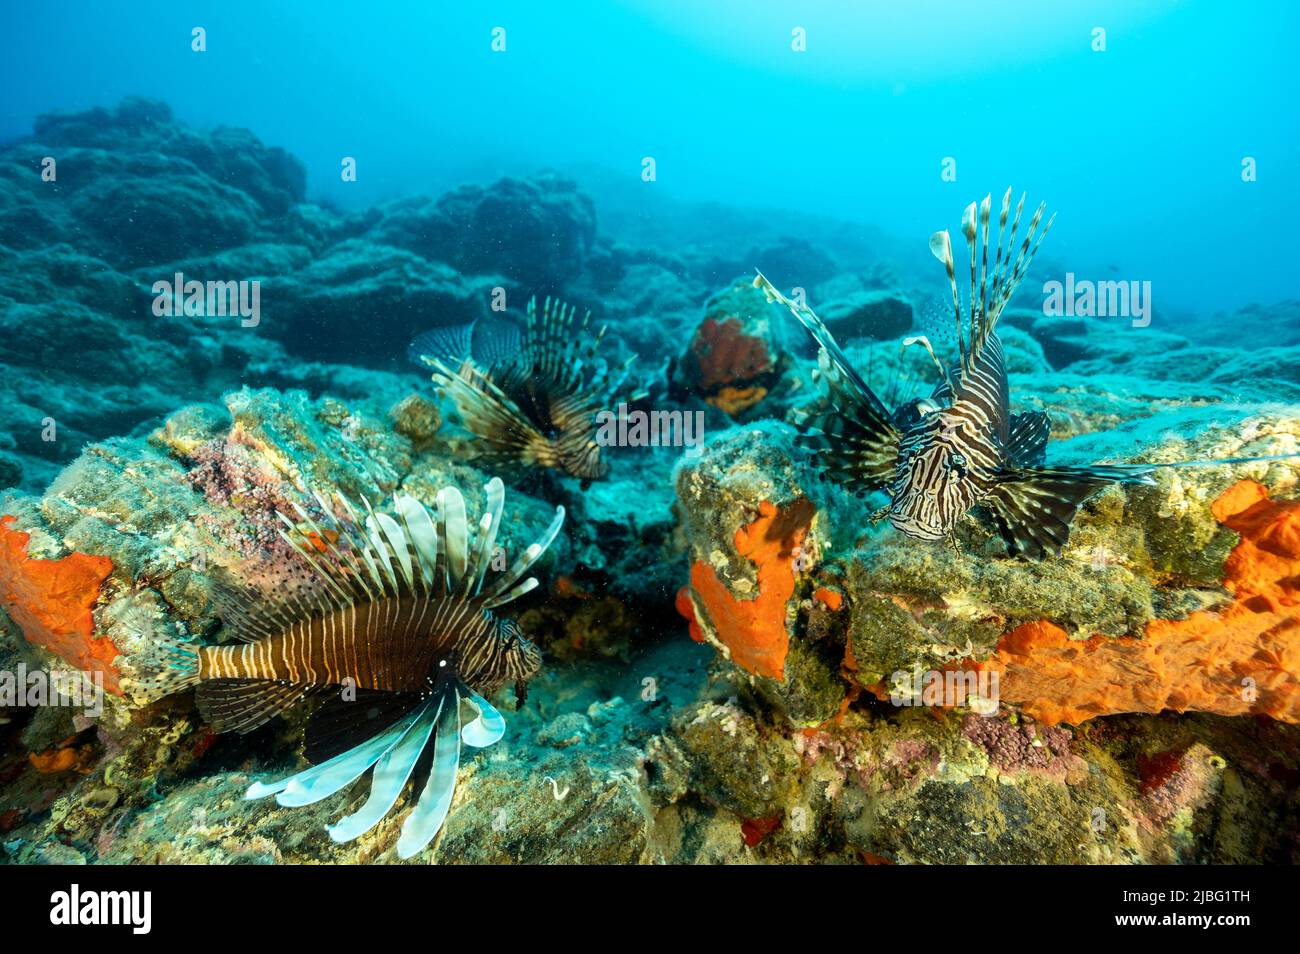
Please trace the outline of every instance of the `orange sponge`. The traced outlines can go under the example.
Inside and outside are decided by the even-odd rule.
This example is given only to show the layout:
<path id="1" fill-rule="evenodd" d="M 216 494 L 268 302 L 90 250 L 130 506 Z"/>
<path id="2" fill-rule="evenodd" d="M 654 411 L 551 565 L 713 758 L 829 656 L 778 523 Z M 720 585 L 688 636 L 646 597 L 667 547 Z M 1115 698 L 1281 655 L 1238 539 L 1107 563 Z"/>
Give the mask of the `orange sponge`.
<path id="1" fill-rule="evenodd" d="M 0 517 L 0 604 L 21 629 L 27 640 L 52 652 L 78 669 L 103 672 L 105 689 L 119 695 L 118 674 L 113 664 L 119 652 L 110 639 L 94 637 L 92 610 L 103 584 L 113 569 L 113 562 L 105 557 L 74 553 L 60 560 L 33 559 L 27 556 L 29 534 L 13 529 L 14 517 Z"/>
<path id="2" fill-rule="evenodd" d="M 758 595 L 750 600 L 737 600 L 708 563 L 697 561 L 691 568 L 691 588 L 706 610 L 708 619 L 721 642 L 730 650 L 732 661 L 750 673 L 780 680 L 784 680 L 784 662 L 790 644 L 786 625 L 786 607 L 795 589 L 794 552 L 802 542 L 810 526 L 815 510 L 810 502 L 802 497 L 783 509 L 763 500 L 757 519 L 736 531 L 734 541 L 736 552 L 757 566 Z M 699 633 L 693 604 L 679 593 L 677 607 L 692 623 L 692 635 Z"/>
<path id="3" fill-rule="evenodd" d="M 1019 704 L 1042 723 L 1079 723 L 1097 716 L 1124 712 L 1205 711 L 1228 715 L 1264 714 L 1285 722 L 1300 722 L 1300 517 L 1300 501 L 1278 502 L 1270 500 L 1266 489 L 1253 481 L 1241 481 L 1223 493 L 1212 506 L 1215 517 L 1242 537 L 1225 564 L 1224 585 L 1236 599 L 1220 612 L 1197 612 L 1182 620 L 1154 620 L 1148 624 L 1143 638 L 1069 640 L 1065 632 L 1047 621 L 1030 622 L 1003 636 L 996 655 L 982 665 L 1000 670 L 1001 701 Z"/>

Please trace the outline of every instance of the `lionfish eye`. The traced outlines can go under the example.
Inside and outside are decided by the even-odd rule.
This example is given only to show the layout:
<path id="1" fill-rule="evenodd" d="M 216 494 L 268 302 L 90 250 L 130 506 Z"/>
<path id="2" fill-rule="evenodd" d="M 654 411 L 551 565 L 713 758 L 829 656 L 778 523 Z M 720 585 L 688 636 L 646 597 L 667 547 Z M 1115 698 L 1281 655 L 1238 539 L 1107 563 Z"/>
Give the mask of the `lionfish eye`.
<path id="1" fill-rule="evenodd" d="M 963 454 L 953 454 L 949 456 L 947 463 L 948 469 L 954 472 L 959 478 L 966 476 L 967 466 L 967 461 Z"/>

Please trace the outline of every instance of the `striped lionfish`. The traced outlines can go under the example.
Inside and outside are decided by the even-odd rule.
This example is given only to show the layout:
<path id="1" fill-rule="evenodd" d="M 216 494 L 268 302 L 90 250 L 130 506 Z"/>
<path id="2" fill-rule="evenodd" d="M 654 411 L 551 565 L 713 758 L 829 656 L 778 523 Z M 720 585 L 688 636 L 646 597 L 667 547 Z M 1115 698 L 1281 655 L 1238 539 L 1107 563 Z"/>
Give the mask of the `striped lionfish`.
<path id="1" fill-rule="evenodd" d="M 535 297 L 529 301 L 524 333 L 510 322 L 471 322 L 463 325 L 434 329 L 417 337 L 408 350 L 414 360 L 433 369 L 433 381 L 452 399 L 465 426 L 477 437 L 486 465 L 496 467 L 515 465 L 556 469 L 586 481 L 605 476 L 609 469 L 597 440 L 596 412 L 615 403 L 613 395 L 622 385 L 632 360 L 614 367 L 598 356 L 605 328 L 589 336 L 590 310 L 577 323 L 576 308 L 547 297 L 539 313 Z"/>
<path id="2" fill-rule="evenodd" d="M 790 309 L 819 345 L 819 365 L 828 384 L 831 409 L 807 418 L 802 442 L 818 450 L 830 473 L 858 494 L 882 490 L 890 497 L 890 504 L 872 514 L 873 522 L 886 518 L 902 533 L 925 541 L 946 540 L 956 549 L 955 527 L 972 509 L 990 516 L 1010 554 L 1038 558 L 1058 552 L 1067 541 L 1074 513 L 1085 500 L 1110 483 L 1151 484 L 1157 468 L 1239 463 L 1276 458 L 1238 458 L 1230 460 L 1144 465 L 1045 466 L 1050 421 L 1047 412 L 1010 413 L 1008 381 L 1002 347 L 996 332 L 997 321 L 1023 279 L 1055 215 L 1039 230 L 1046 204 L 1037 207 L 1013 262 L 1025 198 L 1021 194 L 1005 246 L 1012 191 L 1008 189 L 1001 202 L 995 262 L 989 269 L 989 227 L 991 195 L 965 209 L 961 228 L 970 251 L 970 292 L 964 321 L 949 231 L 932 234 L 930 250 L 944 264 L 950 284 L 959 355 L 955 368 L 945 368 L 924 335 L 904 340 L 926 347 L 942 378 L 928 398 L 906 402 L 891 412 L 850 364 L 825 325 L 807 305 L 787 299 L 759 272 L 753 284 Z"/>
<path id="3" fill-rule="evenodd" d="M 453 797 L 462 743 L 479 749 L 497 742 L 504 733 L 504 718 L 485 698 L 512 680 L 521 702 L 529 679 L 540 669 L 540 652 L 513 623 L 493 612 L 536 587 L 536 577 L 522 577 L 557 536 L 565 515 L 560 506 L 546 532 L 494 580 L 487 580 L 504 504 L 504 483 L 495 477 L 486 484 L 486 508 L 471 540 L 463 496 L 452 486 L 438 491 L 435 515 L 413 497 L 396 495 L 393 516 L 365 507 L 363 521 L 356 506 L 340 495 L 341 517 L 318 522 L 298 507 L 301 524 L 279 515 L 289 529 L 280 533 L 305 561 L 311 582 L 267 597 L 222 579 L 214 589 L 218 615 L 243 645 L 201 647 L 175 640 L 128 660 L 136 694 L 151 700 L 194 684 L 199 712 L 219 732 L 249 732 L 308 696 L 322 697 L 305 730 L 305 756 L 312 766 L 278 782 L 253 784 L 245 796 L 251 800 L 273 795 L 282 806 L 311 805 L 339 791 L 373 768 L 369 798 L 359 809 L 326 829 L 335 842 L 349 842 L 373 828 L 393 807 L 409 779 L 420 795 L 400 830 L 397 855 L 407 859 L 426 847 L 443 825 Z M 315 498 L 325 515 L 335 512 L 318 493 Z M 477 711 L 468 722 L 461 715 L 466 707 Z"/>

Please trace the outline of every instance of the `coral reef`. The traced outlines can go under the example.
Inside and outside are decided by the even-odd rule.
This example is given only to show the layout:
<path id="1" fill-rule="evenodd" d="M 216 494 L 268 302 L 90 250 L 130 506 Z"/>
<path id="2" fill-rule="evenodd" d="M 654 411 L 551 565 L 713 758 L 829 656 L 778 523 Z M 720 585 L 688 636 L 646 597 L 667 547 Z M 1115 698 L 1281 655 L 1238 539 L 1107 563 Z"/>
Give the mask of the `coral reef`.
<path id="1" fill-rule="evenodd" d="M 705 415 L 704 447 L 608 447 L 609 477 L 590 485 L 561 474 L 514 476 L 499 546 L 511 558 L 565 505 L 569 516 L 539 575 L 548 584 L 520 601 L 519 625 L 546 650 L 544 668 L 498 746 L 465 759 L 444 832 L 414 863 L 1240 863 L 1300 861 L 1299 463 L 1287 460 L 1160 471 L 1153 487 L 1111 487 L 1086 503 L 1059 560 L 1010 560 L 977 518 L 958 528 L 958 550 L 916 542 L 868 519 L 878 501 L 850 497 L 797 439 L 799 421 L 824 398 L 806 338 L 750 284 L 755 266 L 787 290 L 798 285 L 835 328 L 849 357 L 881 394 L 927 394 L 936 382 L 930 358 L 898 339 L 926 329 L 932 265 L 874 230 L 741 210 L 665 207 L 659 219 L 597 206 L 573 181 L 547 172 L 344 213 L 307 201 L 303 165 L 241 129 L 189 130 L 161 103 L 128 99 L 117 108 L 41 118 L 30 137 L 0 147 L 0 515 L 0 671 L 87 668 L 104 673 L 103 713 L 0 699 L 0 859 L 22 863 L 400 863 L 391 846 L 412 796 L 358 842 L 335 845 L 323 829 L 365 796 L 345 791 L 304 810 L 243 799 L 250 782 L 301 769 L 299 710 L 242 737 L 213 734 L 186 693 L 157 702 L 115 694 L 124 657 L 164 640 L 228 641 L 213 602 L 213 577 L 228 572 L 270 588 L 294 580 L 280 520 L 312 487 L 378 503 L 398 489 L 428 503 L 440 486 L 457 485 L 477 514 L 485 478 L 423 372 L 402 365 L 410 335 L 488 315 L 499 287 L 515 320 L 530 293 L 562 295 L 611 325 L 660 409 Z M 1207 318 L 1133 329 L 1010 307 L 1001 330 L 1017 411 L 1049 411 L 1055 461 L 1171 462 L 1294 453 L 1300 446 L 1297 302 L 1243 308 L 1239 347 Z M 264 283 L 258 326 L 219 316 L 152 314 L 152 283 L 174 275 Z M 905 684 L 914 673 L 940 675 L 938 699 Z M 34 173 L 43 155 L 60 157 L 55 183 Z"/>

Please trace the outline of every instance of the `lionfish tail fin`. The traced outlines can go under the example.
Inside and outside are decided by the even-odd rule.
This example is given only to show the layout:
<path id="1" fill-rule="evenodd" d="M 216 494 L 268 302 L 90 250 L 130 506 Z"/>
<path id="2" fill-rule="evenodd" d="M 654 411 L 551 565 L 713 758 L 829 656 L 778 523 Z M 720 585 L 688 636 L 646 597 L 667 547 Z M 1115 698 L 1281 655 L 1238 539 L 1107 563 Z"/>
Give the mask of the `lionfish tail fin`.
<path id="1" fill-rule="evenodd" d="M 1010 468 L 999 477 L 985 501 L 997 528 L 1011 555 L 1024 555 L 1033 559 L 1058 554 L 1068 539 L 1071 523 L 1080 505 L 1099 490 L 1112 483 L 1152 483 L 1149 473 L 1145 468 L 1101 465 L 1082 467 Z"/>
<path id="2" fill-rule="evenodd" d="M 199 683 L 199 645 L 174 638 L 153 638 L 145 646 L 118 659 L 117 665 L 122 675 L 120 685 L 125 695 L 136 705 L 145 705 Z"/>
<path id="3" fill-rule="evenodd" d="M 479 368 L 488 369 L 507 363 L 517 356 L 522 346 L 523 336 L 518 325 L 513 321 L 501 318 L 475 319 L 459 324 L 432 328 L 416 336 L 408 347 L 408 358 L 420 368 L 433 367 L 437 362 L 457 367 L 469 359 Z"/>

